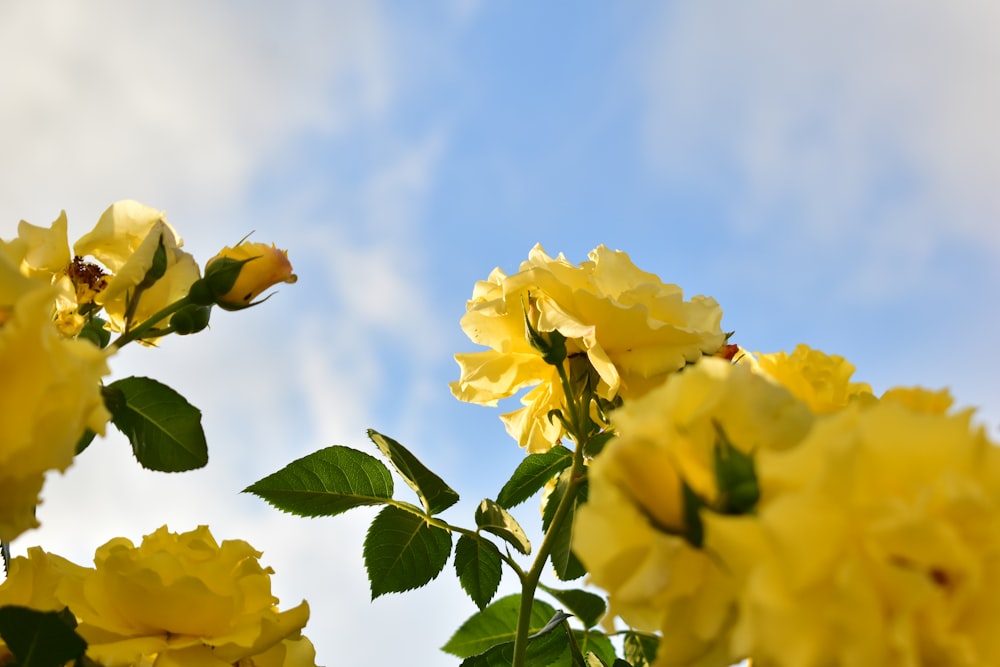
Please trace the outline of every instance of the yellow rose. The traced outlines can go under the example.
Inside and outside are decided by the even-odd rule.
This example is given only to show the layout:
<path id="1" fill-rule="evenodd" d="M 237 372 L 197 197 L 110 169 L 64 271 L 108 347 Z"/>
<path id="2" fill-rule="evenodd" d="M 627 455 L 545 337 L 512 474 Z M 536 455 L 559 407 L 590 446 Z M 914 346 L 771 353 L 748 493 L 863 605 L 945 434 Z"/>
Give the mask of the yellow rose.
<path id="1" fill-rule="evenodd" d="M 660 665 L 729 665 L 741 657 L 730 653 L 727 637 L 736 614 L 736 581 L 713 553 L 695 547 L 683 535 L 689 534 L 682 488 L 685 484 L 710 509 L 722 509 L 724 489 L 718 488 L 716 458 L 722 433 L 730 446 L 746 455 L 757 455 L 764 450 L 793 448 L 808 431 L 814 418 L 806 407 L 783 388 L 754 373 L 750 367 L 708 357 L 674 375 L 660 387 L 616 410 L 611 417 L 617 434 L 593 460 L 588 473 L 589 487 L 588 501 L 577 511 L 573 534 L 573 550 L 587 568 L 593 582 L 608 591 L 612 610 L 635 628 L 665 633 Z"/>
<path id="2" fill-rule="evenodd" d="M 893 401 L 898 402 L 915 411 L 936 414 L 945 414 L 953 405 L 954 401 L 948 389 L 932 390 L 919 387 L 892 387 L 881 395 L 880 401 Z"/>
<path id="3" fill-rule="evenodd" d="M 0 505 L 0 538 L 10 540 L 38 523 L 33 514 L 47 470 L 64 470 L 72 463 L 76 444 L 86 428 L 102 434 L 109 415 L 104 406 L 100 390 L 101 378 L 109 372 L 106 353 L 88 342 L 68 339 L 61 335 L 52 319 L 53 305 L 57 290 L 50 285 L 24 276 L 6 253 L 0 253 L 0 303 L 5 304 L 0 321 L 0 400 L 6 415 L 0 422 L 0 486 L 3 490 L 3 501 Z"/>
<path id="4" fill-rule="evenodd" d="M 555 331 L 566 337 L 566 347 L 571 363 L 585 364 L 584 372 L 593 372 L 597 394 L 605 399 L 630 399 L 643 395 L 686 364 L 718 351 L 726 339 L 720 327 L 722 311 L 713 299 L 699 295 L 686 302 L 681 289 L 637 268 L 625 253 L 600 246 L 590 253 L 589 260 L 575 267 L 561 255 L 552 259 L 536 244 L 517 274 L 508 276 L 497 267 L 486 281 L 477 282 L 460 325 L 472 341 L 490 350 L 454 355 L 461 368 L 461 378 L 449 386 L 458 399 L 490 406 L 528 386 L 538 385 L 522 399 L 523 408 L 503 417 L 510 433 L 531 453 L 546 451 L 562 433 L 561 425 L 550 423 L 548 412 L 563 405 L 562 391 L 555 368 L 547 364 L 525 338 L 525 307 L 533 327 L 544 335 Z"/>
<path id="5" fill-rule="evenodd" d="M 242 242 L 234 247 L 225 247 L 206 264 L 206 277 L 212 270 L 212 265 L 222 259 L 227 259 L 245 263 L 240 266 L 233 265 L 233 269 L 238 272 L 234 281 L 228 291 L 216 296 L 216 302 L 223 306 L 238 308 L 248 306 L 265 290 L 279 283 L 295 283 L 297 279 L 287 255 L 287 251 L 279 250 L 272 244 Z"/>
<path id="6" fill-rule="evenodd" d="M 164 248 L 166 262 L 164 274 L 152 285 L 144 289 L 130 317 L 130 323 L 134 325 L 143 321 L 186 295 L 191 284 L 200 277 L 199 267 L 192 256 L 180 249 L 183 241 L 167 221 L 163 212 L 130 200 L 113 203 L 102 215 L 93 230 L 79 239 L 74 245 L 74 253 L 78 256 L 94 256 L 111 274 L 107 280 L 107 285 L 96 297 L 95 302 L 103 306 L 113 331 L 125 331 L 127 310 L 141 284 L 154 264 L 154 258 L 161 244 Z"/>
<path id="7" fill-rule="evenodd" d="M 826 354 L 800 343 L 790 356 L 787 352 L 759 354 L 757 363 L 759 370 L 787 388 L 799 399 L 805 401 L 815 414 L 827 414 L 841 409 L 853 400 L 873 400 L 871 388 L 868 383 L 851 383 L 850 379 L 856 368 L 842 356 Z"/>
<path id="8" fill-rule="evenodd" d="M 786 451 L 765 451 L 757 459 L 760 484 L 776 490 L 759 510 L 758 524 L 766 547 L 746 571 L 733 647 L 764 667 L 959 665 L 1000 665 L 1000 646 L 995 633 L 1000 620 L 1000 450 L 970 423 L 970 412 L 948 415 L 921 412 L 891 400 L 864 408 L 855 406 L 821 420 L 799 446 Z M 719 558 L 728 561 L 725 548 Z"/>
<path id="9" fill-rule="evenodd" d="M 155 659 L 156 666 L 197 664 L 206 666 L 261 665 L 313 666 L 315 657 L 307 640 L 303 641 L 300 632 L 308 620 L 309 610 L 305 602 L 290 610 L 279 611 L 269 583 L 272 570 L 259 565 L 260 553 L 240 539 L 217 543 L 206 526 L 176 535 L 164 527 L 145 537 L 138 548 L 125 538 L 115 538 L 96 550 L 94 569 L 88 569 L 81 578 L 64 580 L 57 591 L 58 600 L 70 608 L 79 621 L 77 631 L 88 643 L 88 656 L 107 667 L 128 666 Z"/>

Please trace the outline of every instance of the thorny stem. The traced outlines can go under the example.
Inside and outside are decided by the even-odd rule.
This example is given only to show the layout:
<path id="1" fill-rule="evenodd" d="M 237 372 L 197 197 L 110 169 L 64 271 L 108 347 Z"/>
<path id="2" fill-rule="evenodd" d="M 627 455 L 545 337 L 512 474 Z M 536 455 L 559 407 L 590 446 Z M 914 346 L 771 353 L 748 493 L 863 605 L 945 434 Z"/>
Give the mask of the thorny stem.
<path id="1" fill-rule="evenodd" d="M 554 514 L 532 565 L 528 572 L 521 578 L 522 587 L 514 645 L 512 667 L 524 667 L 525 664 L 532 606 L 539 580 L 552 549 L 555 538 L 574 505 L 580 484 L 584 479 L 584 450 L 588 436 L 585 425 L 587 417 L 585 411 L 589 407 L 576 402 L 564 365 L 557 366 L 567 405 L 569 434 L 576 443 L 568 486 Z"/>

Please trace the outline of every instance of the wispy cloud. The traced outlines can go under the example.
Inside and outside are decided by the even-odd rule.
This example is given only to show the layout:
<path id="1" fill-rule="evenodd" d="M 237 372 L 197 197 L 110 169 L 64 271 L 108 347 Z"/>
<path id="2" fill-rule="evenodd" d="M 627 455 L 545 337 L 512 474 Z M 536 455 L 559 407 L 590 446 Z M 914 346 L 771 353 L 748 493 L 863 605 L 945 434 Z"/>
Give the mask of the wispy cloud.
<path id="1" fill-rule="evenodd" d="M 850 256 L 860 271 L 843 286 L 851 297 L 879 300 L 919 283 L 942 244 L 959 244 L 1000 255 L 1000 135 L 994 127 L 1000 111 L 1000 92 L 993 77 L 1000 65 L 1000 44 L 993 33 L 1000 11 L 993 5 L 925 2 L 839 3 L 820 6 L 776 0 L 750 5 L 689 4 L 671 6 L 648 33 L 650 47 L 645 79 L 649 96 L 648 129 L 650 156 L 672 181 L 712 192 L 725 202 L 734 233 L 791 248 L 822 248 L 821 256 Z"/>

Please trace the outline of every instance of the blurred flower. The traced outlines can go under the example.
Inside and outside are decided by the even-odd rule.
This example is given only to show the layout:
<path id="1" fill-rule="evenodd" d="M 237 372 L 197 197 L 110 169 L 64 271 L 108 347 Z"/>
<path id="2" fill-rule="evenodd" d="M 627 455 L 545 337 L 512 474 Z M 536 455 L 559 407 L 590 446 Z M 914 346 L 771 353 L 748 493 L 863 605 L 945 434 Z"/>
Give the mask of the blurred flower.
<path id="1" fill-rule="evenodd" d="M 618 397 L 629 399 L 643 395 L 686 364 L 718 351 L 726 339 L 720 327 L 722 312 L 713 298 L 697 296 L 686 302 L 681 289 L 637 268 L 625 253 L 600 246 L 590 253 L 589 260 L 575 267 L 561 255 L 553 259 L 537 244 L 515 275 L 507 276 L 497 267 L 486 281 L 477 282 L 460 325 L 472 341 L 491 349 L 454 355 L 461 368 L 461 378 L 450 386 L 458 399 L 490 406 L 528 386 L 536 386 L 522 398 L 523 409 L 503 416 L 508 432 L 532 453 L 548 450 L 562 433 L 561 424 L 549 420 L 549 411 L 561 408 L 564 402 L 557 372 L 526 339 L 525 311 L 532 327 L 543 335 L 556 331 L 565 337 L 570 365 L 584 365 L 583 374 L 593 373 L 597 396 L 609 401 Z"/>
<path id="2" fill-rule="evenodd" d="M 798 398 L 806 402 L 815 414 L 827 414 L 841 409 L 853 400 L 874 400 L 869 383 L 850 382 L 850 378 L 855 370 L 854 366 L 841 356 L 827 354 L 800 343 L 790 355 L 784 351 L 775 353 L 757 355 L 759 370 L 787 388 Z"/>
<path id="3" fill-rule="evenodd" d="M 205 526 L 186 533 L 172 534 L 164 527 L 145 537 L 138 548 L 125 538 L 114 538 L 95 552 L 95 568 L 83 568 L 33 547 L 26 558 L 14 558 L 9 578 L 0 587 L 0 603 L 25 605 L 49 611 L 67 606 L 78 620 L 77 632 L 88 642 L 87 655 L 106 667 L 196 665 L 224 667 L 312 667 L 316 658 L 310 642 L 299 633 L 310 616 L 306 602 L 288 611 L 278 611 L 270 587 L 271 569 L 259 565 L 260 554 L 242 540 L 226 540 L 219 545 Z"/>
<path id="4" fill-rule="evenodd" d="M 102 215 L 93 230 L 79 239 L 74 246 L 74 256 L 94 256 L 110 273 L 106 286 L 94 300 L 106 310 L 113 331 L 124 331 L 126 324 L 138 324 L 186 295 L 192 283 L 200 277 L 199 267 L 192 256 L 180 249 L 183 242 L 166 220 L 163 212 L 130 200 L 113 203 Z M 159 273 L 154 282 L 148 280 L 151 270 Z M 132 306 L 137 291 L 141 286 L 142 292 L 137 302 Z"/>
<path id="5" fill-rule="evenodd" d="M 0 486 L 3 490 L 3 501 L 0 505 L 0 538 L 10 540 L 38 523 L 33 514 L 47 470 L 63 471 L 72 463 L 76 444 L 87 428 L 102 434 L 109 415 L 104 406 L 100 389 L 101 378 L 109 372 L 106 353 L 87 341 L 64 338 L 53 321 L 53 306 L 58 290 L 46 282 L 24 276 L 12 257 L 11 246 L 6 246 L 0 255 L 0 340 L 0 402 L 4 407 L 4 417 L 0 422 Z"/>
<path id="6" fill-rule="evenodd" d="M 853 406 L 819 421 L 800 446 L 783 451 L 762 451 L 757 460 L 761 486 L 774 490 L 759 508 L 757 550 L 747 550 L 747 525 L 732 524 L 733 534 L 727 536 L 727 518 L 721 517 L 710 526 L 721 561 L 744 573 L 739 618 L 733 634 L 733 651 L 754 657 L 754 664 L 779 667 L 957 665 L 1000 665 L 1000 645 L 995 636 L 1000 620 L 1000 450 L 971 424 L 969 410 L 951 416 L 916 411 L 893 399 L 868 407 Z"/>
<path id="7" fill-rule="evenodd" d="M 286 252 L 272 245 L 242 242 L 234 247 L 225 247 L 206 264 L 206 279 L 225 265 L 224 273 L 232 273 L 233 282 L 227 284 L 227 290 L 215 295 L 218 305 L 238 308 L 252 305 L 253 300 L 265 290 L 281 282 L 294 284 L 297 280 Z M 227 264 L 219 260 L 233 260 Z"/>
<path id="8" fill-rule="evenodd" d="M 730 665 L 739 658 L 729 653 L 727 637 L 736 611 L 736 582 L 716 557 L 698 547 L 696 525 L 699 508 L 722 511 L 751 510 L 756 498 L 752 466 L 734 478 L 725 469 L 735 459 L 747 462 L 764 450 L 792 448 L 808 431 L 814 419 L 806 407 L 783 388 L 754 373 L 750 367 L 708 357 L 667 379 L 662 386 L 614 411 L 611 419 L 617 433 L 590 465 L 588 501 L 577 511 L 573 534 L 573 550 L 588 569 L 592 582 L 608 591 L 611 609 L 633 627 L 665 634 L 659 665 Z M 746 490 L 752 495 L 745 500 L 735 497 Z M 688 505 L 693 495 L 699 504 Z"/>
<path id="9" fill-rule="evenodd" d="M 930 390 L 919 387 L 893 387 L 883 393 L 879 400 L 883 402 L 892 401 L 900 403 L 914 411 L 932 414 L 945 414 L 952 406 L 954 401 L 948 389 Z"/>

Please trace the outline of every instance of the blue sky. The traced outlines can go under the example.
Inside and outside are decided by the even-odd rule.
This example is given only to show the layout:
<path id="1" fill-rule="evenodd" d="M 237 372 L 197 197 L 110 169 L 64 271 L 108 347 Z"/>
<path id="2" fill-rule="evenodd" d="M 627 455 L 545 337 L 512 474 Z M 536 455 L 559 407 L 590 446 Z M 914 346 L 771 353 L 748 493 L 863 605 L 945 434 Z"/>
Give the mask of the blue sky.
<path id="1" fill-rule="evenodd" d="M 212 458 L 207 469 L 180 477 L 141 472 L 118 436 L 95 444 L 66 475 L 50 478 L 40 516 L 44 527 L 17 540 L 15 552 L 36 543 L 81 562 L 113 535 L 138 539 L 165 523 L 179 531 L 207 522 L 218 537 L 242 537 L 264 551 L 284 606 L 308 597 L 314 612 L 307 631 L 318 647 L 320 664 L 454 664 L 436 649 L 473 609 L 449 570 L 420 593 L 370 601 L 359 556 L 368 513 L 312 522 L 282 515 L 238 490 L 298 457 L 332 443 L 368 448 L 363 429 L 371 426 L 408 444 L 461 492 L 464 502 L 448 516 L 468 525 L 477 500 L 495 493 L 521 456 L 490 409 L 457 403 L 446 388 L 458 371 L 450 355 L 474 349 L 457 326 L 473 284 L 497 265 L 512 273 L 535 242 L 578 263 L 598 243 L 629 252 L 637 265 L 685 288 L 718 298 L 736 341 L 753 350 L 774 351 L 804 342 L 850 359 L 879 392 L 896 383 L 952 387 L 959 403 L 977 405 L 993 434 L 1000 419 L 999 362 L 992 349 L 1000 271 L 1000 92 L 999 9 L 987 3 L 846 2 L 824 7 L 784 1 L 741 3 L 298 2 L 75 3 L 46 0 L 0 8 L 0 171 L 0 236 L 11 237 L 19 219 L 47 225 L 65 208 L 77 237 L 116 199 L 133 198 L 164 210 L 200 262 L 248 233 L 288 248 L 300 279 L 255 311 L 215 314 L 210 332 L 153 350 L 127 349 L 111 364 L 115 375 L 146 374 L 169 382 L 204 411 Z M 533 524 L 533 507 L 518 515 Z"/>

